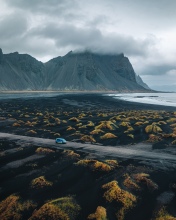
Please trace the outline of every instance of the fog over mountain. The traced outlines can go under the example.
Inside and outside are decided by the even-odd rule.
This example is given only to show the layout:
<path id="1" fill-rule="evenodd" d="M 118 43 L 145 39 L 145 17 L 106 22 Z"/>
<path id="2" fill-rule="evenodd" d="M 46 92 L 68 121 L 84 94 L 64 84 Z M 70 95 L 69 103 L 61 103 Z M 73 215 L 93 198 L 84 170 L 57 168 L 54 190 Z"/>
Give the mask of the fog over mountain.
<path id="1" fill-rule="evenodd" d="M 123 92 L 130 91 L 145 91 L 150 89 L 134 71 L 129 59 L 122 54 L 116 55 L 98 54 L 87 51 L 81 52 L 73 52 L 71 51 L 64 56 L 60 56 L 52 59 L 46 63 L 42 63 L 31 56 L 27 54 L 20 54 L 16 52 L 8 54 L 3 54 L 2 50 L 0 50 L 0 90 L 71 90 L 79 90 L 83 91 L 98 90 L 106 91 L 114 90 Z"/>

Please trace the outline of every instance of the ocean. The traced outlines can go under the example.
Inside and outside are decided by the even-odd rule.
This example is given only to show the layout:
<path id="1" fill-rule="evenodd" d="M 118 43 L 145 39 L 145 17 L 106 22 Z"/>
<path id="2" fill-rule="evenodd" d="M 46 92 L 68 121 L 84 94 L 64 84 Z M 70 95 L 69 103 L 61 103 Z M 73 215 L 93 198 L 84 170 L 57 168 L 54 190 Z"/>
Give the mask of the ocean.
<path id="1" fill-rule="evenodd" d="M 110 96 L 111 97 L 115 99 L 119 99 L 125 101 L 142 103 L 149 104 L 159 105 L 168 106 L 172 106 L 176 107 L 176 93 L 113 93 L 109 94 L 102 93 L 102 95 Z M 25 99 L 36 98 L 46 97 L 47 98 L 61 95 L 70 94 L 72 93 L 66 92 L 68 93 L 60 92 L 24 92 L 26 93 L 21 92 L 19 93 L 0 93 L 0 100 L 5 99 L 12 99 L 21 98 Z M 79 94 L 79 92 L 76 93 Z"/>
<path id="2" fill-rule="evenodd" d="M 141 103 L 150 104 L 159 105 L 168 106 L 172 106 L 176 107 L 176 93 L 112 93 L 107 95 L 110 96 L 116 99 L 124 100 L 125 101 Z"/>

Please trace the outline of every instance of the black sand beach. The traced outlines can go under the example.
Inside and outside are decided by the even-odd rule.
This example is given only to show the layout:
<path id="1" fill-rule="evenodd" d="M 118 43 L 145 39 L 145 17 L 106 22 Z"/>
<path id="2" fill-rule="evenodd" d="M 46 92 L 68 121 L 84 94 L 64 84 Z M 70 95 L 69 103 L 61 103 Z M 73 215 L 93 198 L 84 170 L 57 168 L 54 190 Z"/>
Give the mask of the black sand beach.
<path id="1" fill-rule="evenodd" d="M 66 149 L 53 149 L 44 145 L 40 146 L 1 139 L 0 144 L 0 194 L 1 198 L 0 207 L 0 219 L 17 219 L 81 219 L 117 219 L 156 220 L 169 219 L 173 219 L 176 214 L 175 203 L 176 181 L 175 168 L 162 169 L 150 165 L 150 161 L 144 165 L 140 160 L 110 157 L 104 158 L 97 158 L 89 152 Z M 0 100 L 0 131 L 14 134 L 54 139 L 58 137 L 63 137 L 67 140 L 82 143 L 98 144 L 101 152 L 101 146 L 122 146 L 149 143 L 155 149 L 172 152 L 176 145 L 176 108 L 172 107 L 150 105 L 120 101 L 107 96 L 95 93 L 66 94 L 48 98 L 43 97 L 37 98 Z M 163 167 L 164 160 L 159 163 Z"/>

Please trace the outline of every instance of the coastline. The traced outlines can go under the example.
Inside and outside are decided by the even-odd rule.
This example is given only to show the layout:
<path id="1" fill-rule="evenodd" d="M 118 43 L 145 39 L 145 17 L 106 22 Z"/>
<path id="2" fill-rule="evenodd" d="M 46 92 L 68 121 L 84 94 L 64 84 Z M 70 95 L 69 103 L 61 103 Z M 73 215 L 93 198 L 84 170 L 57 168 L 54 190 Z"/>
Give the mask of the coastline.
<path id="1" fill-rule="evenodd" d="M 148 93 L 152 92 L 150 93 L 156 93 L 154 92 L 158 93 L 158 91 L 151 90 L 147 91 L 139 91 L 137 90 L 132 92 L 130 91 L 125 91 L 109 90 L 81 90 L 83 91 L 79 90 L 2 90 L 1 89 L 0 94 L 2 93 L 6 94 L 4 93 L 86 93 L 90 94 L 95 93 L 105 93 L 109 94 L 110 93 Z"/>

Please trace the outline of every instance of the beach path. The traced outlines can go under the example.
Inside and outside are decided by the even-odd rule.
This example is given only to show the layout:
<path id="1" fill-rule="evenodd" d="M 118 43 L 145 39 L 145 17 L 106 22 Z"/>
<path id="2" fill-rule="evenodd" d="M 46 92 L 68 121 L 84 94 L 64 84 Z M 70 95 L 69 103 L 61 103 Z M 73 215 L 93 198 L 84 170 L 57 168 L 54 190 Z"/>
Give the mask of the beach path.
<path id="1" fill-rule="evenodd" d="M 98 144 L 86 143 L 82 143 L 72 142 L 68 141 L 67 144 L 56 144 L 54 139 L 39 138 L 35 137 L 25 136 L 6 133 L 0 133 L 0 139 L 7 139 L 12 141 L 16 141 L 21 144 L 29 146 L 29 144 L 33 144 L 38 146 L 55 148 L 56 149 L 71 149 L 77 151 L 83 152 L 90 153 L 92 157 L 101 158 L 114 158 L 131 159 L 136 160 L 144 164 L 152 166 L 156 168 L 162 169 L 166 170 L 171 168 L 176 169 L 176 151 L 174 148 L 162 149 L 152 149 L 152 145 L 148 143 L 140 143 L 131 145 L 119 146 L 105 146 Z"/>

